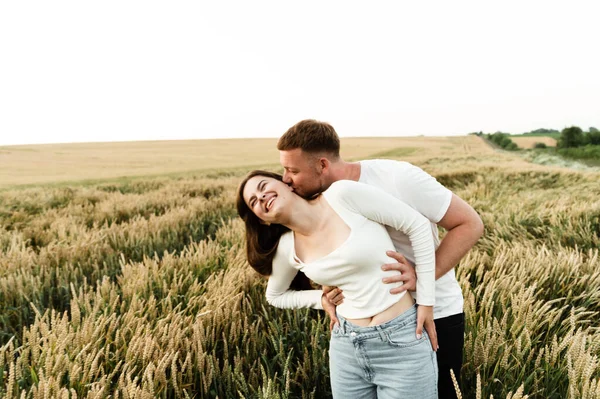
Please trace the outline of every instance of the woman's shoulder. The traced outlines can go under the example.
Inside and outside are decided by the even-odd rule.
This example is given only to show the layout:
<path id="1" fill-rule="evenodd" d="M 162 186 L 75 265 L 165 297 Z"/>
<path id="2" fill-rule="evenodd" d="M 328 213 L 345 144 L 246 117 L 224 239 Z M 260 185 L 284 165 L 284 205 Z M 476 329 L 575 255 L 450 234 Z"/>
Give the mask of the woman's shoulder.
<path id="1" fill-rule="evenodd" d="M 279 240 L 280 244 L 283 242 L 290 242 L 293 238 L 293 234 L 291 230 L 288 230 L 282 234 Z"/>
<path id="2" fill-rule="evenodd" d="M 291 258 L 293 249 L 293 236 L 291 231 L 286 231 L 288 232 L 283 233 L 279 239 L 278 245 L 273 259 L 273 266 L 289 264 L 289 259 Z"/>
<path id="3" fill-rule="evenodd" d="M 277 255 L 283 255 L 287 254 L 291 251 L 293 242 L 293 235 L 291 230 L 282 234 L 279 240 L 277 251 Z"/>

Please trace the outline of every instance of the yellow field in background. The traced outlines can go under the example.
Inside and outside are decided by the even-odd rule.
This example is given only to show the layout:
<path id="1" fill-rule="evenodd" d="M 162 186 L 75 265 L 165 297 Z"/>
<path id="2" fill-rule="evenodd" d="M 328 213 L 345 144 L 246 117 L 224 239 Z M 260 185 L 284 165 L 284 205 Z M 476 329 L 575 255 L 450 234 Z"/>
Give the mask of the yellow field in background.
<path id="1" fill-rule="evenodd" d="M 266 165 L 277 165 L 279 159 L 276 147 L 277 139 L 221 139 L 213 140 L 158 141 L 109 143 L 88 143 L 11 146 L 0 147 L 0 187 L 29 184 L 37 184 L 87 180 L 95 180 L 128 176 L 143 176 L 169 174 L 240 167 L 256 167 Z M 491 155 L 495 152 L 479 138 L 472 136 L 454 137 L 396 137 L 374 138 L 342 138 L 342 155 L 346 160 L 374 157 L 401 158 L 410 161 L 435 158 L 459 158 L 465 156 Z"/>
<path id="2" fill-rule="evenodd" d="M 510 137 L 512 141 L 516 143 L 519 147 L 527 149 L 534 148 L 535 143 L 543 143 L 549 146 L 555 147 L 557 142 L 554 138 L 550 137 Z"/>

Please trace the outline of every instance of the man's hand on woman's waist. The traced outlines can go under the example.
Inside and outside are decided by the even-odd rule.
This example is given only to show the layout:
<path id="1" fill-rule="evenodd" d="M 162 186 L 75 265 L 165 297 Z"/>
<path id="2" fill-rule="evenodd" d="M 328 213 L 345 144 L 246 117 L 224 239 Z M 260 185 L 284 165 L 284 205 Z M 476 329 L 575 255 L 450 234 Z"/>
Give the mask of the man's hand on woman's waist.
<path id="1" fill-rule="evenodd" d="M 393 276 L 385 277 L 382 281 L 387 284 L 394 283 L 403 282 L 402 286 L 390 289 L 390 293 L 394 294 L 398 294 L 408 290 L 409 291 L 416 291 L 416 280 L 417 280 L 415 268 L 410 264 L 402 254 L 392 251 L 387 251 L 386 254 L 397 261 L 397 263 L 384 264 L 381 269 L 385 271 L 394 270 L 401 272 Z"/>

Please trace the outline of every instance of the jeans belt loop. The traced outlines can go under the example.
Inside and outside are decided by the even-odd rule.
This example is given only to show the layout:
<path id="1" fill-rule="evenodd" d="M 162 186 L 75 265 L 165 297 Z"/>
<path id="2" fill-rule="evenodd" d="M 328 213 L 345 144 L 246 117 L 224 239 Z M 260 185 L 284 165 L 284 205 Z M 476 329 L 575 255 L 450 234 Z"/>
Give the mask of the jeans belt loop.
<path id="1" fill-rule="evenodd" d="M 381 326 L 377 325 L 379 326 L 375 326 L 375 328 L 377 331 L 380 337 L 383 342 L 387 342 L 388 340 L 387 336 L 381 327 Z"/>

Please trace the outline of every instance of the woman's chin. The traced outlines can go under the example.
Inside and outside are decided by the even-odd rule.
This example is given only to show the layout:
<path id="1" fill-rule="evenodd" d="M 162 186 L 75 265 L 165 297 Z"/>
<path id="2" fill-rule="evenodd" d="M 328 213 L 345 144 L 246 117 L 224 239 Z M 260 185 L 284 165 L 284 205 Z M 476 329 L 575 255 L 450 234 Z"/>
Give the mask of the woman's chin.
<path id="1" fill-rule="evenodd" d="M 269 222 L 272 224 L 280 224 L 281 222 L 280 216 L 278 212 L 271 210 L 269 213 Z"/>

